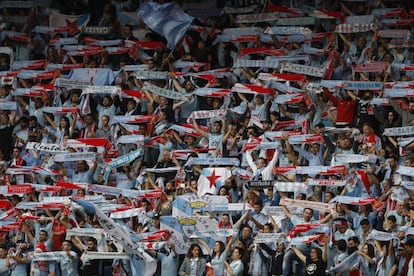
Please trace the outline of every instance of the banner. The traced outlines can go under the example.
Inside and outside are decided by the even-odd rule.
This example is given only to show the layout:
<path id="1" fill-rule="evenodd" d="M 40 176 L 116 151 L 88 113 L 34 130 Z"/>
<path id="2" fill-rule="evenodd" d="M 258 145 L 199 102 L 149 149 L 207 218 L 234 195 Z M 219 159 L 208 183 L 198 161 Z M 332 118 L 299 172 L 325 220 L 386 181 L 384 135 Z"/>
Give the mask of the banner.
<path id="1" fill-rule="evenodd" d="M 374 240 L 383 241 L 389 241 L 393 239 L 397 239 L 398 240 L 396 233 L 385 232 L 376 230 L 377 229 L 372 229 L 370 233 L 367 235 L 366 239 L 367 241 L 371 240 L 376 241 Z"/>
<path id="2" fill-rule="evenodd" d="M 348 90 L 382 90 L 383 86 L 384 85 L 380 82 L 366 81 L 345 81 L 343 87 Z"/>
<path id="3" fill-rule="evenodd" d="M 188 216 L 184 217 L 161 216 L 161 229 L 168 230 L 171 234 L 169 241 L 175 244 L 176 254 L 186 254 L 189 248 L 191 237 L 194 235 L 195 231 L 215 231 L 219 230 L 216 220 L 205 216 L 189 217 Z M 212 238 L 207 237 L 203 239 L 211 246 L 209 247 L 214 246 L 214 242 L 218 240 L 226 241 L 224 237 L 222 239 Z"/>
<path id="4" fill-rule="evenodd" d="M 56 12 L 52 12 L 49 16 L 49 26 L 54 27 L 61 27 L 65 28 L 67 32 L 71 35 L 74 35 L 80 32 L 80 30 L 86 26 L 88 24 L 90 17 L 88 14 L 80 15 L 69 15 Z"/>
<path id="5" fill-rule="evenodd" d="M 338 202 L 346 204 L 361 205 L 365 205 L 372 204 L 375 209 L 378 209 L 382 207 L 382 203 L 376 198 L 364 197 L 360 197 L 340 196 L 336 196 L 335 198 L 330 201 L 330 203 L 334 202 Z"/>
<path id="6" fill-rule="evenodd" d="M 375 30 L 375 24 L 373 23 L 367 23 L 363 24 L 338 24 L 336 27 L 335 32 L 340 33 L 353 33 L 366 32 Z"/>
<path id="7" fill-rule="evenodd" d="M 252 241 L 256 244 L 261 243 L 267 243 L 271 242 L 275 244 L 285 240 L 285 237 L 283 233 L 263 233 L 259 232 L 254 238 L 254 241 Z"/>
<path id="8" fill-rule="evenodd" d="M 279 66 L 279 61 L 277 60 L 265 59 L 267 60 L 256 60 L 244 59 L 238 58 L 233 64 L 233 68 L 245 67 L 247 68 L 251 67 L 266 68 L 278 68 Z"/>
<path id="9" fill-rule="evenodd" d="M 0 110 L 17 110 L 17 103 L 13 101 L 4 101 L 0 100 Z"/>
<path id="10" fill-rule="evenodd" d="M 227 158 L 190 158 L 192 159 L 187 161 L 186 165 L 192 165 L 213 166 L 239 166 L 240 161 L 236 158 L 231 158 L 225 157 Z"/>
<path id="11" fill-rule="evenodd" d="M 289 144 L 294 145 L 302 144 L 307 143 L 324 143 L 324 141 L 323 137 L 319 134 L 302 134 L 304 135 L 299 135 L 289 136 L 288 140 Z"/>
<path id="12" fill-rule="evenodd" d="M 232 175 L 230 170 L 226 168 L 203 168 L 201 173 L 197 182 L 197 186 L 198 196 L 202 196 L 206 194 L 216 195 L 220 187 L 224 185 L 226 180 Z"/>
<path id="13" fill-rule="evenodd" d="M 401 165 L 399 165 L 397 170 L 395 171 L 400 174 L 414 177 L 414 167 L 405 166 Z"/>
<path id="14" fill-rule="evenodd" d="M 145 261 L 146 266 L 144 275 L 147 276 L 153 275 L 155 273 L 157 265 L 155 259 L 146 252 L 141 248 L 133 243 L 130 236 L 119 226 L 112 219 L 108 217 L 102 212 L 95 205 L 84 200 L 79 199 L 74 201 L 83 207 L 88 211 L 97 216 L 99 222 L 102 227 L 113 239 L 122 244 L 124 249 L 126 253 L 130 254 L 130 259 L 133 263 L 133 259 L 139 256 L 141 258 Z M 134 274 L 138 274 L 137 268 L 131 263 L 131 269 Z"/>
<path id="15" fill-rule="evenodd" d="M 202 119 L 219 118 L 223 118 L 226 116 L 227 112 L 227 110 L 225 109 L 219 109 L 217 110 L 207 110 L 193 111 L 190 117 L 190 118 L 197 119 Z"/>
<path id="16" fill-rule="evenodd" d="M 134 71 L 131 75 L 138 79 L 149 79 L 162 80 L 166 80 L 168 77 L 168 72 L 160 71 L 152 71 L 148 70 L 146 71 Z"/>
<path id="17" fill-rule="evenodd" d="M 178 100 L 182 100 L 188 102 L 189 100 L 187 96 L 189 96 L 192 94 L 187 94 L 187 95 L 171 90 L 165 89 L 149 83 L 150 82 L 144 82 L 143 90 L 148 90 L 153 93 L 166 98 Z"/>
<path id="18" fill-rule="evenodd" d="M 291 63 L 284 63 L 281 70 L 293 73 L 307 75 L 323 78 L 324 77 L 326 73 L 326 69 L 324 68 L 310 66 L 297 64 Z"/>
<path id="19" fill-rule="evenodd" d="M 65 153 L 56 153 L 54 156 L 54 161 L 57 162 L 69 162 L 73 161 L 90 160 L 95 160 L 96 158 L 96 153 L 94 152 L 77 152 L 73 153 L 67 152 L 63 152 Z"/>
<path id="20" fill-rule="evenodd" d="M 352 268 L 358 265 L 360 261 L 360 258 L 356 251 L 347 257 L 341 262 L 335 266 L 329 269 L 328 272 L 334 274 L 341 272 L 347 272 Z"/>
<path id="21" fill-rule="evenodd" d="M 346 185 L 348 181 L 344 180 L 328 179 L 314 179 L 310 178 L 308 179 L 307 180 L 306 185 L 311 186 L 337 186 L 342 187 Z"/>
<path id="22" fill-rule="evenodd" d="M 109 176 L 112 170 L 121 166 L 128 164 L 133 161 L 137 158 L 142 155 L 142 148 L 140 148 L 136 150 L 131 152 L 112 160 L 111 162 L 107 163 L 107 167 L 105 167 L 104 171 L 104 175 L 103 177 L 106 183 L 107 181 L 108 183 Z"/>
<path id="23" fill-rule="evenodd" d="M 72 79 L 61 78 L 57 78 L 54 84 L 57 87 L 64 87 L 68 89 L 81 89 L 81 90 L 91 85 L 91 82 L 87 81 L 76 80 Z"/>
<path id="24" fill-rule="evenodd" d="M 389 128 L 385 128 L 384 131 L 383 135 L 388 136 L 409 136 L 414 135 L 414 126 L 408 126 L 404 127 L 399 127 Z"/>
<path id="25" fill-rule="evenodd" d="M 334 156 L 335 162 L 348 163 L 346 164 L 355 163 L 361 163 L 369 161 L 369 156 L 365 155 L 355 154 L 338 154 Z"/>
<path id="26" fill-rule="evenodd" d="M 281 26 L 279 25 L 288 26 L 297 26 L 314 25 L 315 23 L 315 18 L 313 17 L 296 17 L 292 18 L 282 18 L 277 20 L 275 24 Z"/>
<path id="27" fill-rule="evenodd" d="M 265 87 L 258 85 L 254 85 L 242 83 L 235 83 L 231 89 L 231 91 L 235 92 L 253 94 L 273 94 L 274 92 L 272 88 Z"/>
<path id="28" fill-rule="evenodd" d="M 305 200 L 296 200 L 288 198 L 283 198 L 285 199 L 282 199 L 280 204 L 289 207 L 312 208 L 310 209 L 317 210 L 323 212 L 331 212 L 333 208 L 331 204 Z"/>
<path id="29" fill-rule="evenodd" d="M 306 34 L 311 34 L 312 32 L 312 30 L 306 27 L 291 26 L 288 26 L 284 27 L 267 27 L 264 32 L 264 33 L 278 35 L 287 35 Z"/>
<path id="30" fill-rule="evenodd" d="M 353 72 L 382 72 L 387 70 L 388 64 L 384 62 L 370 62 L 368 63 L 358 64 L 353 68 Z"/>
<path id="31" fill-rule="evenodd" d="M 278 19 L 279 17 L 279 13 L 277 12 L 273 12 L 269 13 L 264 13 L 244 14 L 240 14 L 236 16 L 236 23 L 240 24 L 245 23 L 265 22 L 274 21 Z"/>

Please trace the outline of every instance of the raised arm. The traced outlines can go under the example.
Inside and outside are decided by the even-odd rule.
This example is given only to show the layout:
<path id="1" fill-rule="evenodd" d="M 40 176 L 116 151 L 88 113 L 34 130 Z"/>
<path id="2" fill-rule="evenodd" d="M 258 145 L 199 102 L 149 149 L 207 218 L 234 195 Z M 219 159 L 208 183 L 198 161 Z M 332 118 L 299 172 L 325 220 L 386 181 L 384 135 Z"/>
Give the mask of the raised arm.
<path id="1" fill-rule="evenodd" d="M 294 252 L 303 263 L 306 263 L 306 256 L 295 246 L 293 246 L 291 247 Z"/>
<path id="2" fill-rule="evenodd" d="M 208 133 L 200 129 L 200 128 L 196 120 L 197 119 L 192 118 L 192 122 L 194 127 L 197 132 L 205 138 L 208 138 Z"/>

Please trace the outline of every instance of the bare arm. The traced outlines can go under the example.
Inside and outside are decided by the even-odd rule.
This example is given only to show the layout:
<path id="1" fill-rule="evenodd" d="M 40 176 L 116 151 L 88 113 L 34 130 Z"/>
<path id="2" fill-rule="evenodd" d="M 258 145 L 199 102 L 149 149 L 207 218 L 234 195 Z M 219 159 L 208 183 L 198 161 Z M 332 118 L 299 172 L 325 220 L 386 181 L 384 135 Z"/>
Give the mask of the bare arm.
<path id="1" fill-rule="evenodd" d="M 291 247 L 294 252 L 303 263 L 306 263 L 306 256 L 295 246 L 293 246 Z"/>

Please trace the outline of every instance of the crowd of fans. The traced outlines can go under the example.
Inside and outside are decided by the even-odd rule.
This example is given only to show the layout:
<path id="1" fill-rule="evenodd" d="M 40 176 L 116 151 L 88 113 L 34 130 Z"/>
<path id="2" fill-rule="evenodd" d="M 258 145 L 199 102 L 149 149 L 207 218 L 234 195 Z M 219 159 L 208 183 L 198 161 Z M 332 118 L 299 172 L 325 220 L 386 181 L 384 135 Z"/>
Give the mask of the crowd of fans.
<path id="1" fill-rule="evenodd" d="M 170 34 L 160 34 L 150 29 L 143 20 L 121 23 L 121 14 L 135 13 L 145 1 L 30 1 L 32 6 L 23 5 L 23 1 L 4 1 L 0 3 L 3 22 L 0 26 L 0 124 L 0 275 L 147 275 L 151 268 L 143 255 L 148 254 L 156 263 L 156 275 L 315 275 L 414 275 L 414 181 L 413 137 L 414 133 L 414 48 L 413 39 L 414 11 L 409 3 L 401 1 L 184 1 L 179 6 L 194 18 L 191 26 L 173 50 L 166 47 Z M 78 16 L 77 22 L 66 19 L 67 26 L 60 31 L 50 24 L 52 14 Z M 75 26 L 86 13 L 88 17 L 84 27 Z M 205 230 L 198 226 L 199 221 L 206 223 Z M 131 252 L 130 244 L 141 244 Z M 99 212 L 87 207 L 92 202 Z"/>

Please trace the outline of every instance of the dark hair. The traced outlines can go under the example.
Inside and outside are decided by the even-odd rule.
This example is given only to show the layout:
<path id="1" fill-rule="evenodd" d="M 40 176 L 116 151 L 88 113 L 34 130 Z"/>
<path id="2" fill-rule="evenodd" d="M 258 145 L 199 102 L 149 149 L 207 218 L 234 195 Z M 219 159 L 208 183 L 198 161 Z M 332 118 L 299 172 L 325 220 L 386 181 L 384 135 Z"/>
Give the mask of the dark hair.
<path id="1" fill-rule="evenodd" d="M 360 226 L 366 225 L 370 225 L 370 221 L 366 218 L 362 219 L 360 222 Z"/>
<path id="2" fill-rule="evenodd" d="M 71 240 L 66 240 L 68 239 L 65 240 L 61 243 L 65 242 L 68 243 L 72 248 L 73 244 Z"/>
<path id="3" fill-rule="evenodd" d="M 359 244 L 359 240 L 357 236 L 353 236 L 349 238 L 348 237 L 348 241 L 353 241 L 358 244 Z"/>
<path id="4" fill-rule="evenodd" d="M 306 207 L 305 209 L 304 207 L 304 212 L 306 210 L 310 210 L 312 212 L 312 216 L 314 214 L 314 210 L 311 208 Z"/>
<path id="5" fill-rule="evenodd" d="M 392 221 L 390 222 L 396 223 L 396 217 L 393 215 L 389 215 L 387 218 L 387 220 Z"/>
<path id="6" fill-rule="evenodd" d="M 407 246 L 414 247 L 414 239 L 410 238 L 409 238 L 405 244 Z"/>
<path id="7" fill-rule="evenodd" d="M 335 243 L 338 249 L 338 250 L 342 251 L 346 251 L 347 245 L 346 241 L 343 239 L 339 239 L 341 240 L 337 240 Z"/>
<path id="8" fill-rule="evenodd" d="M 199 248 L 199 256 L 196 257 L 202 257 L 203 255 L 203 253 L 201 247 L 197 244 L 192 244 L 189 249 L 186 256 L 189 258 L 192 258 L 193 257 L 192 252 L 193 249 L 195 248 Z"/>
<path id="9" fill-rule="evenodd" d="M 241 257 L 241 259 L 244 255 L 245 251 L 242 247 L 241 247 L 238 246 L 234 247 L 233 251 L 237 249 L 238 250 Z"/>
<path id="10" fill-rule="evenodd" d="M 375 257 L 375 250 L 373 245 L 368 243 L 364 244 L 367 245 L 368 249 L 368 256 L 372 258 Z"/>
<path id="11" fill-rule="evenodd" d="M 315 250 L 318 258 L 318 260 L 322 260 L 322 250 L 320 248 L 316 247 L 311 249 L 311 250 Z"/>
<path id="12" fill-rule="evenodd" d="M 95 245 L 96 247 L 97 243 L 97 239 L 93 237 L 88 237 L 87 241 L 89 242 L 93 242 Z"/>
<path id="13" fill-rule="evenodd" d="M 217 255 L 215 254 L 218 254 L 218 257 L 222 256 L 221 255 L 225 250 L 225 244 L 221 241 L 217 241 L 214 243 L 218 243 L 220 246 L 220 251 L 217 253 L 216 253 L 213 249 L 212 258 L 213 258 Z"/>

